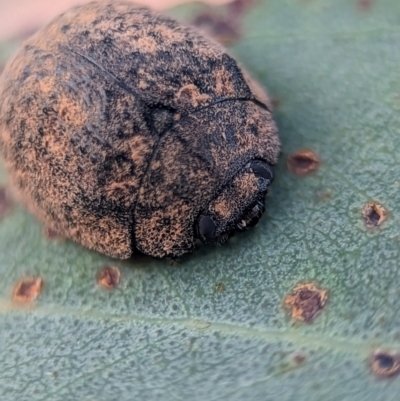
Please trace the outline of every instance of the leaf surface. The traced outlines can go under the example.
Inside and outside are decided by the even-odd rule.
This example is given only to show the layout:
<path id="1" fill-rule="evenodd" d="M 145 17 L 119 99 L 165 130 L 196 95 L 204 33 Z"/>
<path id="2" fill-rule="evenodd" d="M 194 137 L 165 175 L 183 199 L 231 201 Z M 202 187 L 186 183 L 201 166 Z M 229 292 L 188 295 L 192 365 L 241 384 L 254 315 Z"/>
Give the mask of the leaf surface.
<path id="1" fill-rule="evenodd" d="M 398 400 L 400 377 L 380 380 L 370 372 L 369 357 L 377 347 L 400 351 L 399 269 L 400 141 L 400 2 L 396 0 L 366 1 L 332 0 L 261 0 L 254 3 L 242 19 L 242 36 L 230 49 L 279 104 L 275 113 L 284 147 L 267 203 L 267 213 L 256 228 L 219 247 L 203 247 L 176 266 L 143 257 L 124 262 L 114 261 L 69 242 L 48 241 L 38 223 L 18 206 L 0 221 L 0 395 L 3 400 L 94 400 L 98 401 L 153 400 L 294 400 Z M 281 304 L 297 284 L 311 280 L 329 292 L 328 303 L 311 325 L 291 320 Z M 13 286 L 23 276 L 41 276 L 46 285 L 33 307 L 22 307 L 10 301 Z M 315 174 L 299 177 L 287 170 L 286 160 L 289 155 L 302 148 L 312 149 L 322 161 Z M 361 211 L 368 201 L 377 201 L 388 210 L 388 218 L 379 228 L 367 229 Z M 122 281 L 116 289 L 104 290 L 96 284 L 96 273 L 107 264 L 120 267 Z M 188 5 L 171 11 L 187 20 L 200 8 Z"/>

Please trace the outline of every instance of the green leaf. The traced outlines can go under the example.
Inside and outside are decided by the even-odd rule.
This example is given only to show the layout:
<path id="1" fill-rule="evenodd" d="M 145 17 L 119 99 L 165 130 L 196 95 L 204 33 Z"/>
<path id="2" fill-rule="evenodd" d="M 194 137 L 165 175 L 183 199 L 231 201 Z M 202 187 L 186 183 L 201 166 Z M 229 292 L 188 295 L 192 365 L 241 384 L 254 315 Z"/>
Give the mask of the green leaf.
<path id="1" fill-rule="evenodd" d="M 117 262 L 68 242 L 48 241 L 33 218 L 18 207 L 0 222 L 0 399 L 5 400 L 119 400 L 230 400 L 398 400 L 400 378 L 379 379 L 371 373 L 370 356 L 378 347 L 400 352 L 399 257 L 400 153 L 400 2 L 396 0 L 367 1 L 331 0 L 260 0 L 251 6 L 241 22 L 243 35 L 231 50 L 280 104 L 275 114 L 284 148 L 267 204 L 268 213 L 256 228 L 221 247 L 204 247 L 174 267 L 166 261 L 139 258 L 126 262 Z M 330 293 L 327 304 L 312 324 L 292 321 L 281 303 L 297 284 L 312 280 Z M 42 276 L 45 285 L 34 307 L 21 307 L 10 301 L 13 286 L 23 276 Z M 286 156 L 302 148 L 310 148 L 322 159 L 319 170 L 302 178 L 287 171 Z M 368 201 L 380 202 L 389 212 L 387 220 L 374 229 L 366 229 L 361 210 Z M 120 267 L 122 283 L 112 291 L 100 288 L 96 282 L 96 273 L 107 264 Z M 186 6 L 173 11 L 189 19 L 199 7 Z"/>

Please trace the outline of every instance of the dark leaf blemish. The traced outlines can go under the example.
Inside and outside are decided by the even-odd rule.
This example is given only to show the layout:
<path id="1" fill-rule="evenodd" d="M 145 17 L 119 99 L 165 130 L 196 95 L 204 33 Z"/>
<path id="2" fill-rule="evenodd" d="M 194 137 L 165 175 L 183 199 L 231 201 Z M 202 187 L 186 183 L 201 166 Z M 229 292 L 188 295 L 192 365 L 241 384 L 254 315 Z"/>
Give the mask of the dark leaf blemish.
<path id="1" fill-rule="evenodd" d="M 304 150 L 300 150 L 294 153 L 288 157 L 287 162 L 288 169 L 294 174 L 299 175 L 307 175 L 316 171 L 320 164 L 320 160 L 318 156 L 311 150 L 306 149 Z"/>
<path id="2" fill-rule="evenodd" d="M 14 287 L 12 297 L 14 301 L 21 303 L 28 303 L 34 301 L 40 294 L 43 287 L 43 282 L 42 278 L 38 277 L 25 277 L 18 281 Z"/>
<path id="3" fill-rule="evenodd" d="M 219 283 L 216 283 L 214 288 L 215 292 L 220 293 L 221 293 L 225 292 L 226 288 L 225 284 L 221 282 L 217 282 Z"/>
<path id="4" fill-rule="evenodd" d="M 294 354 L 293 361 L 298 365 L 300 365 L 304 363 L 306 358 L 304 354 L 296 354 L 295 356 Z"/>
<path id="5" fill-rule="evenodd" d="M 234 21 L 226 17 L 209 12 L 205 12 L 198 15 L 192 20 L 192 24 L 213 38 L 218 42 L 224 45 L 229 45 L 233 43 L 239 39 L 240 35 L 239 30 Z"/>
<path id="6" fill-rule="evenodd" d="M 392 377 L 400 373 L 400 353 L 395 352 L 386 350 L 376 350 L 373 354 L 371 358 L 371 369 L 373 373 L 379 377 L 383 378 L 387 378 Z"/>
<path id="7" fill-rule="evenodd" d="M 225 6 L 221 13 L 218 13 L 214 11 L 206 11 L 199 14 L 192 20 L 192 24 L 206 33 L 220 43 L 224 45 L 229 45 L 240 39 L 242 31 L 241 26 L 241 21 L 248 9 L 253 4 L 253 0 L 234 0 Z"/>
<path id="8" fill-rule="evenodd" d="M 378 227 L 387 219 L 388 213 L 384 206 L 376 202 L 372 201 L 366 204 L 363 209 L 362 214 L 364 220 L 367 227 L 372 228 Z"/>
<path id="9" fill-rule="evenodd" d="M 293 290 L 291 295 L 286 296 L 283 301 L 284 307 L 289 310 L 293 319 L 304 321 L 308 323 L 312 322 L 320 313 L 324 307 L 328 298 L 328 294 L 327 290 L 319 288 L 312 282 L 306 282 L 296 286 Z"/>
<path id="10" fill-rule="evenodd" d="M 118 267 L 112 266 L 106 266 L 108 267 L 104 267 L 98 274 L 97 277 L 97 281 L 99 285 L 105 288 L 110 289 L 115 288 L 120 282 L 120 271 Z"/>
<path id="11" fill-rule="evenodd" d="M 46 238 L 50 240 L 61 240 L 64 238 L 60 236 L 57 231 L 50 227 L 46 227 L 43 229 L 43 233 L 45 237 Z"/>
<path id="12" fill-rule="evenodd" d="M 370 11 L 372 7 L 373 3 L 373 0 L 358 0 L 357 2 L 357 6 L 358 10 L 363 11 Z"/>
<path id="13" fill-rule="evenodd" d="M 0 219 L 4 217 L 12 208 L 12 202 L 6 188 L 5 187 L 1 187 L 3 188 L 0 188 Z"/>

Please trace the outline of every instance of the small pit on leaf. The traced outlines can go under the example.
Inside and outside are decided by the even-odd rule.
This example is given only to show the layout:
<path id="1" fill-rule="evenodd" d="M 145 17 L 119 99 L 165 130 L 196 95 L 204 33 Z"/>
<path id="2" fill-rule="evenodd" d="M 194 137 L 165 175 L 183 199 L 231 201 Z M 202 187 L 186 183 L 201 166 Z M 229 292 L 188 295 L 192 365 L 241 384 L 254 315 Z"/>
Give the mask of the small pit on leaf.
<path id="1" fill-rule="evenodd" d="M 365 223 L 368 228 L 373 228 L 378 227 L 387 219 L 388 213 L 386 209 L 383 205 L 378 203 L 374 201 L 371 201 L 366 204 L 363 209 L 362 214 Z"/>
<path id="2" fill-rule="evenodd" d="M 287 162 L 288 169 L 295 175 L 307 175 L 317 170 L 320 164 L 320 159 L 313 151 L 308 149 L 303 149 L 305 150 L 300 150 L 294 153 L 288 157 Z"/>
<path id="3" fill-rule="evenodd" d="M 4 187 L 0 187 L 0 218 L 3 218 L 12 208 L 12 202 L 10 198 L 9 194 L 6 188 Z"/>
<path id="4" fill-rule="evenodd" d="M 220 293 L 221 293 L 225 292 L 226 288 L 225 284 L 221 282 L 217 283 L 216 283 L 214 288 L 215 292 Z"/>
<path id="5" fill-rule="evenodd" d="M 386 350 L 376 350 L 373 354 L 371 358 L 371 368 L 373 373 L 379 377 L 383 378 L 387 378 L 392 377 L 400 373 L 400 353 L 392 351 Z"/>
<path id="6" fill-rule="evenodd" d="M 38 277 L 24 277 L 16 283 L 14 287 L 12 296 L 13 300 L 19 303 L 28 303 L 34 301 L 40 294 L 43 287 L 43 282 L 42 278 Z"/>
<path id="7" fill-rule="evenodd" d="M 310 323 L 318 316 L 324 307 L 328 298 L 328 294 L 327 290 L 319 288 L 312 282 L 306 282 L 296 286 L 293 290 L 291 295 L 286 296 L 283 301 L 284 307 L 290 311 L 292 318 L 298 320 Z"/>
<path id="8" fill-rule="evenodd" d="M 114 266 L 106 266 L 98 273 L 97 277 L 97 281 L 99 285 L 105 288 L 110 289 L 115 288 L 120 282 L 120 271 L 118 267 Z"/>

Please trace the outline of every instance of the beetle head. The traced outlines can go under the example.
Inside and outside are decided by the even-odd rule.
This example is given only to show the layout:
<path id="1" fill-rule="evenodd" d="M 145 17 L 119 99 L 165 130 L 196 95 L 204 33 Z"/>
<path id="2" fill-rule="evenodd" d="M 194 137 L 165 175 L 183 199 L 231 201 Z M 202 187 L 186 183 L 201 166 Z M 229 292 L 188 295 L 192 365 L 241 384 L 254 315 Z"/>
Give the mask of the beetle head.
<path id="1" fill-rule="evenodd" d="M 265 210 L 264 204 L 269 185 L 272 183 L 274 176 L 271 166 L 262 160 L 252 160 L 224 187 L 219 195 L 209 204 L 208 209 L 202 212 L 196 221 L 195 230 L 196 236 L 204 243 L 224 242 L 236 232 L 244 231 L 256 225 Z"/>

